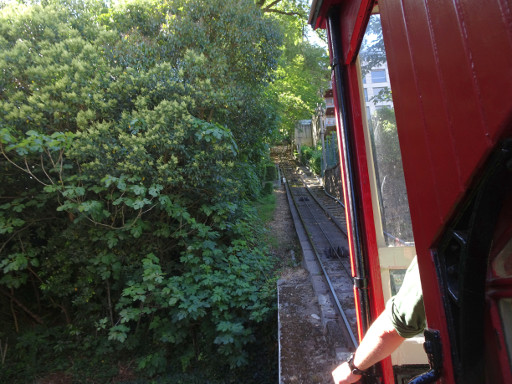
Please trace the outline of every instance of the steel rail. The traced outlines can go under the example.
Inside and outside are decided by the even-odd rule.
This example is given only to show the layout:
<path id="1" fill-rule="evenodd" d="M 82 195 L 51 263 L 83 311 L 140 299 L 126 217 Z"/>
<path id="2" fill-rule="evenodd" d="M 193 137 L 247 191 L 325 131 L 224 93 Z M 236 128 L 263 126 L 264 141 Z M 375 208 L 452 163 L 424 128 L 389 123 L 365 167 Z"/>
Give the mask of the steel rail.
<path id="1" fill-rule="evenodd" d="M 354 350 L 358 347 L 358 343 L 356 338 L 353 332 L 350 324 L 338 298 L 331 280 L 328 275 L 327 271 L 321 259 L 320 255 L 315 246 L 310 232 L 307 227 L 298 207 L 297 203 L 289 185 L 286 173 L 282 169 L 282 173 L 284 176 L 284 183 L 287 193 L 291 198 L 303 226 L 313 251 L 323 273 L 323 275 L 329 287 L 330 292 L 336 304 L 336 308 L 342 319 L 351 343 Z"/>
<path id="2" fill-rule="evenodd" d="M 328 211 L 311 190 L 304 180 L 300 174 L 299 177 L 304 185 L 304 186 L 308 192 L 323 210 L 336 225 L 344 234 L 347 239 L 348 239 L 348 235 L 347 235 L 346 231 L 338 220 Z M 333 199 L 344 208 L 344 205 L 335 198 L 328 194 L 327 194 L 324 189 L 324 193 L 329 197 Z"/>
<path id="3" fill-rule="evenodd" d="M 320 224 L 318 227 L 324 236 L 328 243 L 329 243 L 330 247 L 340 261 L 343 268 L 345 272 L 350 279 L 352 279 L 352 275 L 351 273 L 347 268 L 342 261 L 342 257 L 339 254 L 331 241 L 331 240 L 324 230 Z M 317 224 L 319 224 L 318 220 L 316 218 L 312 208 L 311 209 L 311 205 L 306 202 L 305 201 L 305 205 L 308 209 L 311 215 Z M 326 211 L 325 207 L 323 207 L 319 201 L 315 200 L 318 205 L 325 211 Z M 344 233 L 343 230 L 342 233 Z"/>

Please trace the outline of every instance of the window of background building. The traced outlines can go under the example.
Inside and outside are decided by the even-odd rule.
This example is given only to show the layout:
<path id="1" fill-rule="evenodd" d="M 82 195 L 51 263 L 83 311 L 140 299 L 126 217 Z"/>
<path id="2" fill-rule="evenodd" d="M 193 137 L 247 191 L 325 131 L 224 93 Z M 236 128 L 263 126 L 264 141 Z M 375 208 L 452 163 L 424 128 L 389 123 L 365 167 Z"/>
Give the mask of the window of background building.
<path id="1" fill-rule="evenodd" d="M 385 82 L 387 81 L 386 74 L 385 70 L 372 70 L 371 73 L 371 78 L 373 83 L 380 83 Z"/>

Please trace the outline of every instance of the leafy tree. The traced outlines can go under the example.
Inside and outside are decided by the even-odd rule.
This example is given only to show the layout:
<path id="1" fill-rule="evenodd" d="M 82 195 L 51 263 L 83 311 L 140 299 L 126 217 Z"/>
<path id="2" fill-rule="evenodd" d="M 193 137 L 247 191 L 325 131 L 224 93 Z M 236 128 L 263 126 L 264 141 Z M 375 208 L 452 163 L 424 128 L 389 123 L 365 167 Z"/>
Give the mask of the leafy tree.
<path id="1" fill-rule="evenodd" d="M 380 15 L 377 14 L 370 17 L 363 42 L 361 46 L 360 55 L 362 59 L 361 62 L 361 70 L 363 76 L 369 73 L 374 68 L 378 67 L 387 61 L 380 18 Z"/>
<path id="2" fill-rule="evenodd" d="M 370 17 L 366 32 L 362 43 L 360 53 L 361 71 L 363 77 L 372 71 L 372 69 L 382 67 L 387 61 L 380 18 L 380 15 L 377 14 Z M 383 102 L 388 102 L 392 101 L 391 89 L 386 87 L 373 97 L 371 101 L 375 104 Z"/>
<path id="3" fill-rule="evenodd" d="M 281 138 L 285 137 L 289 138 L 293 135 L 295 124 L 298 120 L 311 118 L 317 105 L 323 101 L 323 92 L 329 85 L 328 55 L 325 48 L 311 44 L 306 38 L 308 6 L 305 1 L 296 1 L 262 2 L 262 8 L 276 9 L 282 12 L 266 12 L 279 22 L 284 35 L 284 42 L 278 68 L 276 72 L 276 79 L 272 84 L 268 100 L 273 102 L 276 107 L 280 121 Z"/>
<path id="4" fill-rule="evenodd" d="M 375 158 L 375 163 L 378 165 L 377 174 L 381 203 L 383 226 L 385 232 L 405 241 L 413 241 L 412 226 L 410 218 L 408 202 L 398 137 L 395 114 L 393 109 L 389 107 L 383 107 L 377 110 L 371 121 L 372 128 L 371 132 L 374 144 Z"/>
<path id="5" fill-rule="evenodd" d="M 279 54 L 278 47 L 281 43 L 281 35 L 272 20 L 262 17 L 261 11 L 248 0 L 241 1 L 235 0 L 205 2 L 204 0 L 179 0 L 163 3 L 159 1 L 129 2 L 103 15 L 101 19 L 108 28 L 114 28 L 120 32 L 123 38 L 117 45 L 111 47 L 112 58 L 127 67 L 146 65 L 148 61 L 162 59 L 171 64 L 175 76 L 180 79 L 182 88 L 179 92 L 179 97 L 191 97 L 194 104 L 192 113 L 202 119 L 228 125 L 235 136 L 241 152 L 252 160 L 261 155 L 260 146 L 275 126 L 275 114 L 269 111 L 264 99 L 265 85 L 273 79 L 273 71 L 276 67 Z M 138 54 L 125 50 L 124 45 L 137 49 Z M 145 21 L 154 20 L 153 25 Z"/>
<path id="6" fill-rule="evenodd" d="M 289 16 L 293 16 L 305 21 L 307 17 L 309 11 L 309 7 L 308 3 L 302 0 L 256 0 L 256 5 L 261 8 L 263 12 Z"/>
<path id="7" fill-rule="evenodd" d="M 181 368 L 220 357 L 228 366 L 237 367 L 247 363 L 246 347 L 254 338 L 255 329 L 272 311 L 273 282 L 270 278 L 271 262 L 258 243 L 258 226 L 246 200 L 259 193 L 258 167 L 266 137 L 275 125 L 275 111 L 264 102 L 277 60 L 281 34 L 252 1 L 219 0 L 129 1 L 108 9 L 101 3 L 51 0 L 6 6 L 0 10 L 0 177 L 0 303 L 11 310 L 10 316 L 0 316 L 1 335 L 17 339 L 21 366 L 31 359 L 27 376 L 39 369 L 53 369 L 50 363 L 42 367 L 34 356 L 21 353 L 35 341 L 41 353 L 68 355 L 96 348 L 96 357 L 117 352 L 135 355 L 138 368 L 151 376 L 178 362 Z M 11 380 L 17 363 L 8 359 L 8 368 L 0 373 L 2 380 Z M 42 327 L 29 332 L 35 323 Z"/>

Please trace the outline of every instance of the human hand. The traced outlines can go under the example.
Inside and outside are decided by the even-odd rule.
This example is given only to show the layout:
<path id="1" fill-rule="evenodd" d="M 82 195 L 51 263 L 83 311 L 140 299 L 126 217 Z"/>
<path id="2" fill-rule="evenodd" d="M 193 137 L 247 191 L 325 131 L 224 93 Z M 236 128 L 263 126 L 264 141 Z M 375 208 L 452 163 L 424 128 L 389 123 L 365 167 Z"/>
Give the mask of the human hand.
<path id="1" fill-rule="evenodd" d="M 348 384 L 358 382 L 362 375 L 357 375 L 353 374 L 347 362 L 345 362 L 332 371 L 332 376 L 335 384 Z"/>

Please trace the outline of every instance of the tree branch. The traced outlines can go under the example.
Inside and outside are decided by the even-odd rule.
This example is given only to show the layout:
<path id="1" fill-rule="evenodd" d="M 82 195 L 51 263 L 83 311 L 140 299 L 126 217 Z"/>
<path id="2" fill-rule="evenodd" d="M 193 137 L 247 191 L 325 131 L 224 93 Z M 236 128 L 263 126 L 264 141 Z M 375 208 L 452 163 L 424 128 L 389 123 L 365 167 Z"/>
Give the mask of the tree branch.
<path id="1" fill-rule="evenodd" d="M 0 288 L 0 293 L 6 296 L 12 300 L 12 302 L 13 302 L 38 323 L 40 324 L 44 324 L 41 318 L 35 314 L 31 312 L 28 308 L 12 295 L 8 292 Z"/>
<path id="2" fill-rule="evenodd" d="M 264 9 L 264 11 L 267 10 L 271 9 L 272 7 L 280 2 L 280 0 L 274 0 L 274 1 L 267 5 Z M 263 4 L 262 5 L 263 7 Z"/>
<path id="3" fill-rule="evenodd" d="M 303 16 L 301 13 L 292 11 L 284 11 L 276 9 L 265 9 L 267 8 L 263 9 L 263 12 L 272 13 L 276 13 L 284 15 L 292 16 L 296 16 L 303 17 Z"/>

